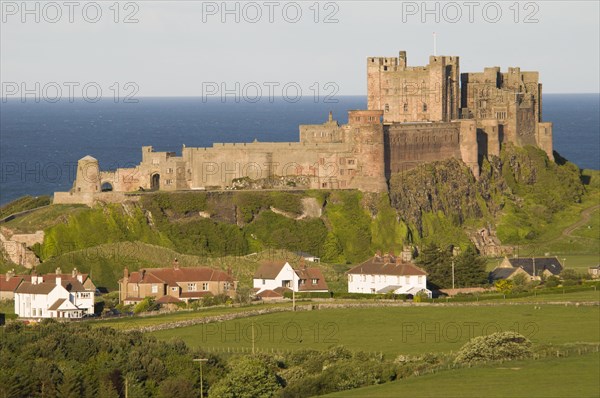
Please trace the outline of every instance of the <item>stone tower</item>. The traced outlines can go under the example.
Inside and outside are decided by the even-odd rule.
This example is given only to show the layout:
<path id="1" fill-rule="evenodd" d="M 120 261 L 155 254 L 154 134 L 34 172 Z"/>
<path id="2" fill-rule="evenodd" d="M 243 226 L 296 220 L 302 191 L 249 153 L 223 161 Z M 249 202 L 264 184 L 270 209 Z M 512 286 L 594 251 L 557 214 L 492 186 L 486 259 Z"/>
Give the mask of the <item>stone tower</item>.
<path id="1" fill-rule="evenodd" d="M 398 58 L 390 57 L 371 57 L 367 58 L 368 110 L 383 110 L 385 123 L 401 122 L 448 122 L 459 118 L 460 93 L 459 86 L 460 81 L 459 56 L 430 56 L 428 65 L 411 67 L 407 65 L 406 51 L 401 51 Z"/>
<path id="2" fill-rule="evenodd" d="M 75 193 L 92 193 L 101 192 L 101 186 L 99 165 L 98 160 L 88 155 L 78 161 L 76 177 L 73 188 Z"/>
<path id="3" fill-rule="evenodd" d="M 353 110 L 348 112 L 348 125 L 344 126 L 348 129 L 348 136 L 353 140 L 353 147 L 352 151 L 360 162 L 360 173 L 355 178 L 356 187 L 362 190 L 372 192 L 382 192 L 387 189 L 387 185 L 385 175 L 384 152 L 384 138 L 382 120 L 383 112 L 378 110 Z"/>

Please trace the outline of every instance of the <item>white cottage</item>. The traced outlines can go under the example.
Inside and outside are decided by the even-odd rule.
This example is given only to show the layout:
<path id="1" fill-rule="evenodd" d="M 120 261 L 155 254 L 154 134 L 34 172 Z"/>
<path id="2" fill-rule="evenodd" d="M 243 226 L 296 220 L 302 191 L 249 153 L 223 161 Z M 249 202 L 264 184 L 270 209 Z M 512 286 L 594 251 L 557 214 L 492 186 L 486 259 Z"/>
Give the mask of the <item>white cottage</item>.
<path id="1" fill-rule="evenodd" d="M 427 273 L 422 269 L 412 263 L 390 254 L 381 255 L 379 252 L 375 256 L 347 271 L 348 281 L 348 292 L 353 293 L 379 294 L 386 293 L 404 294 L 414 296 L 420 293 L 424 293 L 431 298 L 431 291 L 427 289 L 426 285 L 427 281 Z"/>
<path id="2" fill-rule="evenodd" d="M 31 282 L 22 282 L 15 292 L 15 312 L 19 317 L 26 318 L 80 318 L 86 314 L 90 314 L 94 312 L 94 302 L 95 292 L 92 290 L 87 290 L 78 279 L 70 279 L 66 280 L 57 275 L 53 281 L 45 282 L 43 277 L 35 275 L 31 277 Z"/>
<path id="3" fill-rule="evenodd" d="M 253 280 L 253 286 L 256 293 L 260 293 L 268 290 L 278 292 L 285 288 L 298 292 L 328 292 L 328 286 L 320 269 L 315 267 L 310 268 L 303 264 L 300 268 L 295 269 L 287 262 L 263 262 L 255 273 Z"/>

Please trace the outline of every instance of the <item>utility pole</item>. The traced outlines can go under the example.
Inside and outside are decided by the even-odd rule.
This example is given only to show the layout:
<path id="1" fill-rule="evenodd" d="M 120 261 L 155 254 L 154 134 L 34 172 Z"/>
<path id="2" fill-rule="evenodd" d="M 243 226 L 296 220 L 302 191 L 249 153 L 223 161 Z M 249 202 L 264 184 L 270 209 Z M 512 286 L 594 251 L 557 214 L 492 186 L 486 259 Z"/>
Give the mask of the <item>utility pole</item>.
<path id="1" fill-rule="evenodd" d="M 452 269 L 452 289 L 456 288 L 455 287 L 455 272 L 454 261 L 453 259 L 451 263 Z"/>
<path id="2" fill-rule="evenodd" d="M 254 356 L 255 352 L 255 337 L 254 322 L 252 322 L 252 353 Z"/>
<path id="3" fill-rule="evenodd" d="M 196 358 L 198 359 L 193 359 L 193 362 L 199 362 L 200 364 L 200 396 L 201 398 L 204 397 L 203 390 L 203 368 L 202 364 L 203 362 L 207 362 L 209 360 L 206 358 Z"/>
<path id="4" fill-rule="evenodd" d="M 295 300 L 295 272 L 292 268 L 292 291 L 293 307 L 293 311 L 297 310 L 296 309 Z"/>

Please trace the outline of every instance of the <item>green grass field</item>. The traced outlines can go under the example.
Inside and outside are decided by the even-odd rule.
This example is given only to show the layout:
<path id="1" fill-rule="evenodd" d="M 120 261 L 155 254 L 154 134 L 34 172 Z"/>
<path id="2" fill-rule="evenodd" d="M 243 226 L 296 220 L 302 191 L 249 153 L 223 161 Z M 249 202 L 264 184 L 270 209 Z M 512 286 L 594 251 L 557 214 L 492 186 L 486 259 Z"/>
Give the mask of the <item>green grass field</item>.
<path id="1" fill-rule="evenodd" d="M 405 396 L 436 397 L 492 398 L 497 397 L 575 397 L 579 398 L 598 397 L 600 393 L 600 354 L 593 353 L 584 355 L 549 359 L 522 361 L 445 371 L 439 373 L 409 378 L 385 384 L 356 389 L 327 395 L 327 397 L 363 397 L 392 398 Z"/>
<path id="2" fill-rule="evenodd" d="M 118 329 L 126 330 L 162 324 L 166 324 L 181 321 L 190 320 L 214 316 L 265 309 L 278 307 L 291 306 L 289 303 L 279 303 L 261 304 L 239 307 L 210 307 L 204 308 L 198 311 L 181 311 L 151 316 L 136 316 L 97 320 L 92 323 L 93 326 L 106 326 Z"/>
<path id="3" fill-rule="evenodd" d="M 600 308 L 596 306 L 579 306 L 542 305 L 540 309 L 534 309 L 534 305 L 498 305 L 494 306 L 460 306 L 386 307 L 335 309 L 270 314 L 218 323 L 200 325 L 154 332 L 153 335 L 162 340 L 181 339 L 191 346 L 220 351 L 230 349 L 249 349 L 252 344 L 252 332 L 254 328 L 256 347 L 262 350 L 294 350 L 303 348 L 324 349 L 334 345 L 342 345 L 350 349 L 383 353 L 392 358 L 400 354 L 412 354 L 456 351 L 471 337 L 503 330 L 515 330 L 527 336 L 535 343 L 561 344 L 579 342 L 600 343 L 600 331 L 598 323 Z"/>

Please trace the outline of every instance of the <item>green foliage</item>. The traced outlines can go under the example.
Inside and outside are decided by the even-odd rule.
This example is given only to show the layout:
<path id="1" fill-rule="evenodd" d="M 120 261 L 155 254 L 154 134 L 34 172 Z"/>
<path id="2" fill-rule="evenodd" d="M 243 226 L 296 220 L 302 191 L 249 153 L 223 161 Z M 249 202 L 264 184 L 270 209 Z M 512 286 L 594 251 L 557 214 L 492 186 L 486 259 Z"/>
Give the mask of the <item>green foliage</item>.
<path id="1" fill-rule="evenodd" d="M 417 261 L 425 270 L 428 274 L 428 282 L 429 284 L 438 288 L 444 288 L 451 287 L 452 283 L 452 254 L 451 249 L 441 249 L 432 243 L 422 250 L 417 259 Z"/>
<path id="2" fill-rule="evenodd" d="M 237 359 L 231 364 L 231 368 L 227 376 L 223 378 L 209 390 L 209 397 L 222 398 L 244 398 L 273 397 L 280 390 L 281 385 L 274 370 L 263 359 L 255 357 L 242 357 Z"/>
<path id="3" fill-rule="evenodd" d="M 461 348 L 455 359 L 455 363 L 469 363 L 496 360 L 512 360 L 529 358 L 532 354 L 531 348 L 532 342 L 519 333 L 510 331 L 494 333 L 486 336 L 479 336 L 472 339 Z"/>
<path id="4" fill-rule="evenodd" d="M 327 229 L 322 220 L 316 218 L 296 221 L 269 211 L 265 211 L 260 214 L 252 224 L 248 225 L 245 229 L 246 233 L 257 238 L 268 247 L 286 249 L 292 251 L 304 251 L 317 254 L 323 252 L 323 245 L 326 241 L 328 233 Z"/>
<path id="5" fill-rule="evenodd" d="M 49 196 L 43 196 L 35 197 L 29 196 L 25 196 L 20 198 L 6 204 L 0 207 L 0 219 L 16 213 L 37 208 L 43 206 L 50 205 L 51 201 Z"/>
<path id="6" fill-rule="evenodd" d="M 66 223 L 54 225 L 45 231 L 44 242 L 39 254 L 43 260 L 72 251 L 96 246 L 107 243 L 126 241 L 140 241 L 153 244 L 163 245 L 168 247 L 172 245 L 165 236 L 150 227 L 144 214 L 140 208 L 131 206 L 131 211 L 128 215 L 125 208 L 119 205 L 108 205 L 82 211 L 70 217 Z"/>
<path id="7" fill-rule="evenodd" d="M 142 300 L 134 307 L 133 311 L 135 314 L 139 314 L 143 312 L 145 312 L 152 311 L 157 309 L 157 306 L 153 297 L 147 297 Z"/>
<path id="8" fill-rule="evenodd" d="M 512 281 L 512 288 L 511 292 L 514 293 L 519 293 L 527 290 L 527 289 L 530 284 L 530 278 L 524 273 L 520 272 L 513 276 Z"/>
<path id="9" fill-rule="evenodd" d="M 363 260 L 371 255 L 371 235 L 370 226 L 371 220 L 369 215 L 361 205 L 362 193 L 355 191 L 337 191 L 331 193 L 328 204 L 325 209 L 325 215 L 331 227 L 332 232 L 335 234 L 344 252 L 346 259 L 351 262 L 357 262 Z"/>
<path id="10" fill-rule="evenodd" d="M 496 281 L 494 285 L 496 289 L 500 292 L 505 295 L 511 293 L 513 290 L 514 285 L 512 280 L 505 279 L 501 279 L 501 280 Z"/>
<path id="11" fill-rule="evenodd" d="M 4 328 L 3 337 L 0 341 L 0 396 L 47 397 L 51 396 L 70 397 L 90 396 L 111 397 L 122 397 L 126 374 L 131 397 L 186 396 L 198 396 L 197 384 L 199 375 L 191 359 L 200 355 L 206 358 L 206 353 L 194 353 L 180 342 L 166 343 L 157 341 L 138 332 L 121 332 L 108 328 L 94 328 L 83 323 L 69 324 L 51 321 L 35 326 L 26 326 L 14 323 Z M 222 365 L 217 358 L 209 356 L 209 362 L 204 365 L 205 383 L 208 387 L 220 377 Z"/>
<path id="12" fill-rule="evenodd" d="M 560 283 L 560 278 L 556 276 L 552 275 L 545 279 L 544 284 L 546 288 L 553 288 L 557 287 Z"/>
<path id="13" fill-rule="evenodd" d="M 561 273 L 560 276 L 563 282 L 563 286 L 573 286 L 581 283 L 581 276 L 573 269 L 566 268 L 568 269 L 564 269 Z"/>

